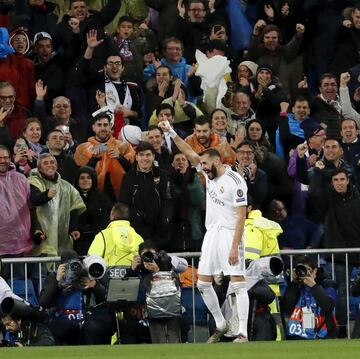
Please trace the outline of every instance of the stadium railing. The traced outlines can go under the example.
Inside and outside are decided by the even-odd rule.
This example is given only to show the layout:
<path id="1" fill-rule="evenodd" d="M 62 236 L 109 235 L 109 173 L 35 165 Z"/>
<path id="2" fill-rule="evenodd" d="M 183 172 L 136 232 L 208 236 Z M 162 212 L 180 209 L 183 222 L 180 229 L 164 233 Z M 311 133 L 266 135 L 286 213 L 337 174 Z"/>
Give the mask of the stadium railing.
<path id="1" fill-rule="evenodd" d="M 318 266 L 322 266 L 325 264 L 324 255 L 327 261 L 331 263 L 331 273 L 332 279 L 335 279 L 335 271 L 334 267 L 336 254 L 344 256 L 346 279 L 346 297 L 347 319 L 347 336 L 349 340 L 350 338 L 350 277 L 351 273 L 349 273 L 349 254 L 356 253 L 360 254 L 360 248 L 337 248 L 335 249 L 312 249 L 290 250 L 281 250 L 280 252 L 281 256 L 288 256 L 290 264 L 290 279 L 292 279 L 294 257 L 298 255 L 312 255 L 317 257 Z M 42 280 L 45 279 L 41 277 L 42 264 L 46 264 L 56 268 L 56 264 L 60 262 L 60 257 L 56 256 L 57 257 L 33 257 L 11 258 L 2 258 L 1 263 L 10 265 L 10 278 L 8 281 L 10 286 L 14 291 L 14 283 L 13 266 L 16 264 L 24 264 L 24 282 L 25 291 L 24 298 L 28 301 L 28 278 L 27 269 L 29 264 L 38 263 L 38 281 L 37 285 L 39 294 L 42 288 Z M 196 335 L 196 325 L 195 290 L 196 289 L 195 284 L 194 272 L 192 272 L 192 296 L 193 340 L 195 342 Z M 195 262 L 200 256 L 201 252 L 182 252 L 180 253 L 171 253 L 174 255 L 188 259 L 189 264 L 195 267 Z"/>

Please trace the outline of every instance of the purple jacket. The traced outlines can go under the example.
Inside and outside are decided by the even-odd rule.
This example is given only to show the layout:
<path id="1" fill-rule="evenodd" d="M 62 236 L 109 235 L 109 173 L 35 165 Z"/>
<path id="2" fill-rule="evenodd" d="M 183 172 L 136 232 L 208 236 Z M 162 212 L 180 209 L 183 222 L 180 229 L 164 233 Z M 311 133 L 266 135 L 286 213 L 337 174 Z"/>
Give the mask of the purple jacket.
<path id="1" fill-rule="evenodd" d="M 306 207 L 307 191 L 301 188 L 301 183 L 297 179 L 296 167 L 297 149 L 295 149 L 292 155 L 289 160 L 287 171 L 289 176 L 293 178 L 292 192 L 293 204 L 291 213 L 294 215 L 305 216 Z"/>

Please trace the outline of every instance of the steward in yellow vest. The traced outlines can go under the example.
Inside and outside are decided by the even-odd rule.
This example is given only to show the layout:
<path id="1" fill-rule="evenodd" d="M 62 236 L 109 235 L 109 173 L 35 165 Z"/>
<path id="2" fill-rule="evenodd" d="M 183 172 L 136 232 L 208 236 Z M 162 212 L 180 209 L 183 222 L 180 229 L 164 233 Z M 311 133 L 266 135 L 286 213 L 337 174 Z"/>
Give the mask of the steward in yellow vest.
<path id="1" fill-rule="evenodd" d="M 143 241 L 142 237 L 131 227 L 130 223 L 127 219 L 129 218 L 129 210 L 128 206 L 122 203 L 116 203 L 111 210 L 110 219 L 111 221 L 107 228 L 98 233 L 95 237 L 89 249 L 88 254 L 91 255 L 99 255 L 104 258 L 107 266 L 113 266 L 118 265 L 130 267 L 133 259 L 134 255 L 138 254 L 138 250 L 139 246 Z"/>
<path id="2" fill-rule="evenodd" d="M 257 210 L 252 210 L 251 206 L 248 206 L 249 211 L 245 223 L 245 256 L 246 260 L 255 260 L 261 257 L 272 256 L 280 256 L 280 251 L 277 238 L 283 231 L 279 224 L 275 222 L 263 217 L 261 211 Z M 279 313 L 277 298 L 269 305 L 272 314 L 275 315 L 275 319 L 277 323 L 277 340 L 281 340 L 283 336 L 283 328 L 281 328 L 280 321 L 275 314 Z M 275 293 L 276 297 L 280 296 L 279 284 L 274 284 L 268 283 L 271 288 Z"/>

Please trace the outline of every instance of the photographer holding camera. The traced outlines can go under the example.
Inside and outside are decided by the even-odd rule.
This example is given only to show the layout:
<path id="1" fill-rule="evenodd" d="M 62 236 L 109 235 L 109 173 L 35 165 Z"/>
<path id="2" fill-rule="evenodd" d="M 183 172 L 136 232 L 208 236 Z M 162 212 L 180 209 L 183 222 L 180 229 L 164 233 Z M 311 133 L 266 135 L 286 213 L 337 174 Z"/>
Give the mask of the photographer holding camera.
<path id="1" fill-rule="evenodd" d="M 70 345 L 83 344 L 110 344 L 111 337 L 115 330 L 114 321 L 113 317 L 108 309 L 104 306 L 99 305 L 105 302 L 106 294 L 106 287 L 91 274 L 91 270 L 87 268 L 86 261 L 87 257 L 81 261 L 75 251 L 71 250 L 62 251 L 61 262 L 56 272 L 50 273 L 47 278 L 42 291 L 40 295 L 39 302 L 42 307 L 50 309 L 50 319 L 48 325 L 55 337 L 61 343 Z"/>
<path id="2" fill-rule="evenodd" d="M 147 240 L 139 246 L 139 255 L 134 256 L 132 264 L 132 269 L 142 277 L 141 287 L 145 292 L 147 317 L 148 317 L 152 343 L 181 343 L 180 329 L 181 309 L 181 294 L 178 273 L 184 272 L 189 265 L 185 259 L 169 255 L 164 251 L 158 251 L 155 245 L 152 241 Z"/>
<path id="3" fill-rule="evenodd" d="M 322 268 L 317 267 L 316 263 L 309 257 L 304 255 L 298 258 L 293 273 L 293 279 L 286 289 L 282 302 L 282 308 L 286 316 L 289 318 L 287 322 L 286 334 L 288 339 L 312 339 L 333 338 L 337 338 L 336 322 L 334 312 L 336 297 L 336 285 L 334 281 L 328 278 Z"/>
<path id="4" fill-rule="evenodd" d="M 50 346 L 55 344 L 54 338 L 50 330 L 41 322 L 45 319 L 45 314 L 42 310 L 33 307 L 19 298 L 18 300 L 15 296 L 7 296 L 1 302 L 1 314 L 0 316 L 2 324 L 5 330 L 3 333 L 3 339 L 0 346 L 12 347 L 35 346 Z"/>

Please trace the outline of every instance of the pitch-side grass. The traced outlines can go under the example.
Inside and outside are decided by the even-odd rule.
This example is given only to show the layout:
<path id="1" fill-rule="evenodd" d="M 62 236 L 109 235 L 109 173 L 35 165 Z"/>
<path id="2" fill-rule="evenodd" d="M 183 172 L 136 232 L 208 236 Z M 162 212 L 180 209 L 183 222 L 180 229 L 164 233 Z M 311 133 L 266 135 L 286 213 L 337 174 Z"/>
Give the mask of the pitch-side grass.
<path id="1" fill-rule="evenodd" d="M 351 359 L 360 357 L 360 340 L 321 340 L 317 341 L 298 341 L 276 342 L 254 342 L 242 344 L 222 343 L 210 345 L 202 344 L 158 345 L 134 345 L 100 346 L 52 347 L 34 348 L 0 348 L 0 358 L 9 359 L 13 358 L 32 359 L 65 359 L 69 358 L 84 359 L 102 358 L 107 359 L 150 359 L 157 358 L 182 359 L 199 358 L 216 359 L 226 358 L 267 359 L 296 359 L 300 358 L 311 359 L 323 358 L 326 359 Z"/>

